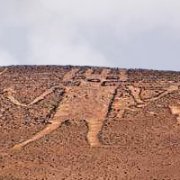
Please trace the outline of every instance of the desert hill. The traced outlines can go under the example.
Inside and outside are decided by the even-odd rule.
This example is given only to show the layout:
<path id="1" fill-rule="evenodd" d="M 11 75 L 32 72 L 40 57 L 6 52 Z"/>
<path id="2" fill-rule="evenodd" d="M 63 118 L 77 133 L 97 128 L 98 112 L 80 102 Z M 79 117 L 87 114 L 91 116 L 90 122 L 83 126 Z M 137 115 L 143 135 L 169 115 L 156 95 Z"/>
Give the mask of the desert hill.
<path id="1" fill-rule="evenodd" d="M 0 180 L 77 180 L 157 180 L 180 180 L 180 72 L 144 70 L 140 70 L 99 67 L 53 66 L 11 66 L 7 67 L 0 67 Z"/>

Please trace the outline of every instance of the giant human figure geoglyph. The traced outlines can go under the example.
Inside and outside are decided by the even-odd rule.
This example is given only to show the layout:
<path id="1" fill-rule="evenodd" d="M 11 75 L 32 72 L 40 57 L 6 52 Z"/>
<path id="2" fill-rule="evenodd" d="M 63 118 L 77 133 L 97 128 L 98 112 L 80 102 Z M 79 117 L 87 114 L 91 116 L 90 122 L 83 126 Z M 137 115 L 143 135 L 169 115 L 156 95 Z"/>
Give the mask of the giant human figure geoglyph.
<path id="1" fill-rule="evenodd" d="M 109 72 L 109 69 L 104 69 L 102 73 L 93 77 L 92 73 L 90 68 L 85 75 L 88 78 L 85 80 L 81 79 L 80 86 L 65 87 L 64 92 L 65 91 L 63 99 L 59 104 L 59 105 L 54 116 L 51 120 L 49 125 L 48 125 L 41 131 L 29 139 L 25 141 L 14 146 L 12 150 L 18 150 L 22 148 L 28 144 L 37 140 L 57 129 L 65 120 L 70 119 L 81 120 L 85 120 L 88 125 L 88 130 L 87 137 L 90 147 L 96 147 L 101 144 L 99 140 L 98 135 L 103 125 L 105 119 L 108 112 L 109 107 L 115 91 L 118 85 L 114 86 L 102 86 L 102 82 L 107 79 L 106 78 Z M 64 82 L 71 80 L 75 74 L 77 70 L 73 70 L 64 76 Z M 126 81 L 126 76 L 123 70 L 121 78 L 121 73 L 119 78 L 123 80 L 121 81 Z"/>

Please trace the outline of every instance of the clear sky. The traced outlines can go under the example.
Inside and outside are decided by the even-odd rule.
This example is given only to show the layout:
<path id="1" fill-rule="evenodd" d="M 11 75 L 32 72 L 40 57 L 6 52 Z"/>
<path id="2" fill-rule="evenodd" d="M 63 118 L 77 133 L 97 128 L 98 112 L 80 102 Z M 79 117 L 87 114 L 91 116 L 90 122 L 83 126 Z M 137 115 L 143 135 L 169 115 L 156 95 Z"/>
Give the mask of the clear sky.
<path id="1" fill-rule="evenodd" d="M 53 65 L 83 65 L 106 66 L 126 68 L 143 68 L 150 69 L 173 70 L 180 71 L 180 0 L 0 0 L 0 65 L 30 65 L 34 64 L 39 65 Z"/>

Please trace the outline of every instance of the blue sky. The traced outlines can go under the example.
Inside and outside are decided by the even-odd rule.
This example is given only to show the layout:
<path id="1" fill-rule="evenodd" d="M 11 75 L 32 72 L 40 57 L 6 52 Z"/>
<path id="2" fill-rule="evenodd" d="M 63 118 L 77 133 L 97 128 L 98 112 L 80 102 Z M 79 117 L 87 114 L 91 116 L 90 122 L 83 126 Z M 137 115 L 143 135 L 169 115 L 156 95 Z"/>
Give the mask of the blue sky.
<path id="1" fill-rule="evenodd" d="M 126 68 L 139 68 L 169 70 L 180 70 L 180 0 L 174 0 L 93 0 L 89 1 L 79 0 L 68 0 L 65 1 L 59 0 L 0 0 L 0 65 L 21 65 L 23 64 L 30 65 L 34 64 L 39 65 L 68 65 L 83 65 L 106 66 Z"/>

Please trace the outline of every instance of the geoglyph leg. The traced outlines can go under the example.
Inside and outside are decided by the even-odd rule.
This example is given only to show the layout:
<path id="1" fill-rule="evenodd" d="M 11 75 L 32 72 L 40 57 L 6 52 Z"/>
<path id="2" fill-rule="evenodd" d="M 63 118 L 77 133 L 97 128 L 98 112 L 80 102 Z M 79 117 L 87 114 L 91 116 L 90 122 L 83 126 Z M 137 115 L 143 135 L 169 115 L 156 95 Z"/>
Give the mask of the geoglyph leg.
<path id="1" fill-rule="evenodd" d="M 22 149 L 22 148 L 30 143 L 34 142 L 38 140 L 47 135 L 48 135 L 60 127 L 62 122 L 65 120 L 65 112 L 64 110 L 63 114 L 61 108 L 65 110 L 65 108 L 64 109 L 63 104 L 59 104 L 59 108 L 58 106 L 57 111 L 53 118 L 45 128 L 36 134 L 31 138 L 21 143 L 15 145 L 12 149 L 14 152 L 14 150 L 17 151 Z"/>
<path id="2" fill-rule="evenodd" d="M 62 117 L 59 117 L 55 115 L 55 117 L 53 119 L 50 124 L 49 124 L 42 130 L 36 134 L 31 138 L 21 143 L 15 145 L 12 149 L 13 150 L 17 151 L 22 149 L 22 148 L 30 143 L 34 142 L 51 133 L 60 127 L 62 122 L 63 122 L 63 121 Z"/>
<path id="3" fill-rule="evenodd" d="M 128 80 L 128 76 L 127 71 L 126 69 L 122 69 L 120 72 L 120 80 L 125 82 L 126 81 Z"/>
<path id="4" fill-rule="evenodd" d="M 92 120 L 87 120 L 88 126 L 87 140 L 88 140 L 90 146 L 93 147 L 97 147 L 101 145 L 100 141 L 99 140 L 98 134 L 102 128 L 103 124 L 103 121 L 105 120 L 101 120 L 91 119 Z"/>

